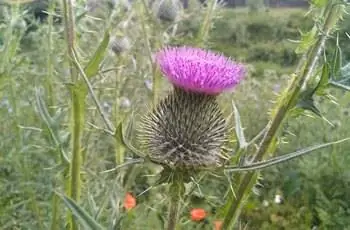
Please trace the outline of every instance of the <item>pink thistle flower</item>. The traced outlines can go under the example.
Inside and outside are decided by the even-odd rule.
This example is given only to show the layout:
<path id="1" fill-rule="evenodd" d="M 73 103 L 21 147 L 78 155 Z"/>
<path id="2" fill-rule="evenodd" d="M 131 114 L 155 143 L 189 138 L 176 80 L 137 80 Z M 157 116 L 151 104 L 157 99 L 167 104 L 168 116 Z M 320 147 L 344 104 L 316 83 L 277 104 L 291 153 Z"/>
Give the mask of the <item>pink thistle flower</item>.
<path id="1" fill-rule="evenodd" d="M 190 91 L 195 92 L 213 95 L 218 94 L 237 85 L 244 76 L 246 71 L 243 65 L 232 61 L 228 58 L 217 53 L 216 53 L 198 48 L 184 47 L 169 47 L 159 51 L 156 55 L 156 60 L 160 67 L 161 71 L 174 86 Z"/>

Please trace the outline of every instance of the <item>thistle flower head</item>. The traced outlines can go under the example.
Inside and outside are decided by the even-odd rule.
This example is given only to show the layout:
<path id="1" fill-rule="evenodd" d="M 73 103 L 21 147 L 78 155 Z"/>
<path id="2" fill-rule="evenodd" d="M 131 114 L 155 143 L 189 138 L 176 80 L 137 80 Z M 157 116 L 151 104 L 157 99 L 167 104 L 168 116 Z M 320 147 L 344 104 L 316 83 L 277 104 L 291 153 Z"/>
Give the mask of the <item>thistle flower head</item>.
<path id="1" fill-rule="evenodd" d="M 236 63 L 225 57 L 219 54 L 197 48 L 181 47 L 176 47 L 172 48 L 167 48 L 157 53 L 156 58 L 162 72 L 169 80 L 173 85 L 186 90 L 207 94 L 218 94 L 237 85 L 243 77 L 245 73 L 245 69 L 242 64 Z"/>
<path id="2" fill-rule="evenodd" d="M 226 133 L 227 129 L 225 120 L 216 99 L 216 95 L 236 85 L 242 78 L 245 72 L 244 68 L 241 64 L 235 63 L 220 55 L 207 51 L 195 48 L 181 47 L 183 48 L 168 48 L 161 51 L 156 55 L 156 59 L 163 73 L 170 81 L 174 86 L 174 90 L 165 98 L 151 111 L 143 117 L 141 124 L 141 129 L 139 135 L 141 143 L 149 152 L 150 159 L 176 168 L 193 169 L 207 168 L 222 165 L 224 158 L 221 153 L 222 147 L 226 140 Z"/>

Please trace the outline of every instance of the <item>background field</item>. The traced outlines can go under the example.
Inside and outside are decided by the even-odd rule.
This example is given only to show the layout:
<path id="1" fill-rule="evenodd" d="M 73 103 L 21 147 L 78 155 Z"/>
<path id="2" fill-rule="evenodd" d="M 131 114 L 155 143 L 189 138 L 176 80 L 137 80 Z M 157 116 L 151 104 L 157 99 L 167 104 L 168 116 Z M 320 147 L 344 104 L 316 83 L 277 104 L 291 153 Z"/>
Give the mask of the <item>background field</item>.
<path id="1" fill-rule="evenodd" d="M 65 217 L 64 207 L 52 191 L 64 191 L 67 169 L 61 157 L 62 150 L 70 156 L 69 95 L 67 88 L 69 84 L 63 26 L 59 18 L 51 17 L 44 22 L 34 21 L 31 12 L 25 12 L 27 5 L 11 8 L 0 4 L 0 210 L 0 229 L 49 229 L 54 217 L 58 217 L 58 229 L 62 229 Z M 294 41 L 300 38 L 300 31 L 308 31 L 314 23 L 306 14 L 307 9 L 287 8 L 260 9 L 253 11 L 247 8 L 231 9 L 223 8 L 217 10 L 206 46 L 247 64 L 249 72 L 243 83 L 237 87 L 233 93 L 224 95 L 219 99 L 228 114 L 232 98 L 239 108 L 247 137 L 252 138 L 266 125 L 269 110 L 280 91 L 284 88 L 300 57 L 294 52 L 297 45 Z M 194 44 L 196 35 L 204 16 L 204 10 L 194 1 L 189 1 L 190 6 L 181 16 L 175 27 L 172 22 L 160 22 L 150 16 L 140 4 L 135 4 L 131 14 L 119 7 L 110 18 L 111 10 L 105 9 L 82 16 L 83 6 L 76 6 L 77 20 L 76 24 L 77 40 L 82 63 L 86 63 L 95 51 L 103 36 L 107 22 L 111 19 L 114 26 L 113 33 L 118 52 L 108 51 L 99 75 L 90 78 L 96 93 L 110 119 L 117 124 L 132 109 L 137 115 L 144 113 L 147 105 L 151 103 L 151 93 L 149 89 L 152 79 L 152 71 L 148 48 L 154 50 L 162 44 Z M 347 143 L 262 171 L 260 185 L 247 202 L 241 220 L 246 229 L 310 229 L 314 226 L 324 229 L 350 229 L 350 144 Z M 138 206 L 131 212 L 126 214 L 121 207 L 125 192 L 139 194 L 149 188 L 155 181 L 153 174 L 160 170 L 155 165 L 138 165 L 108 173 L 100 173 L 113 168 L 133 155 L 125 151 L 125 159 L 120 157 L 122 150 L 111 137 L 91 125 L 104 127 L 90 96 L 85 96 L 85 116 L 83 138 L 82 196 L 80 204 L 102 223 L 121 222 L 122 229 L 158 229 L 164 221 L 162 215 L 166 209 L 165 190 L 162 186 L 152 189 L 137 198 Z M 277 154 L 287 153 L 300 148 L 349 136 L 350 95 L 334 89 L 338 105 L 325 101 L 317 101 L 320 109 L 334 126 L 317 118 L 303 117 L 287 122 L 284 143 L 279 146 Z M 181 218 L 184 229 L 212 229 L 216 207 L 224 202 L 224 193 L 228 187 L 225 178 L 209 176 L 192 195 L 184 207 Z M 339 37 L 344 63 L 350 60 L 350 42 L 344 32 L 350 32 L 350 18 L 345 18 L 341 25 Z M 200 223 L 190 222 L 189 209 L 200 206 L 209 212 L 208 219 Z M 49 130 L 41 115 L 42 110 L 38 104 L 38 94 L 43 98 L 51 117 Z M 160 87 L 162 95 L 167 92 L 169 84 L 163 79 Z M 327 49 L 332 51 L 337 39 L 332 38 Z M 283 197 L 283 202 L 279 204 L 274 202 L 276 195 Z M 53 140 L 50 131 L 59 139 Z M 130 222 L 135 227 L 126 228 Z"/>

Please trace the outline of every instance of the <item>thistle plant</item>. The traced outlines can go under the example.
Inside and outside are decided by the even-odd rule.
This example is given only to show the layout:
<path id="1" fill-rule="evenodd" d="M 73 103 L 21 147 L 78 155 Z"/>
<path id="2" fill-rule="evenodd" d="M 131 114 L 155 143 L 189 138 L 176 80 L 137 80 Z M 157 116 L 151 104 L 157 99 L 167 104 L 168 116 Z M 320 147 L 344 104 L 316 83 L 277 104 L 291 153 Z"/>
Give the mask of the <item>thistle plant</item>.
<path id="1" fill-rule="evenodd" d="M 330 123 L 316 106 L 315 98 L 333 99 L 328 90 L 331 86 L 349 91 L 348 68 L 341 70 L 340 48 L 337 46 L 331 59 L 325 49 L 327 40 L 334 37 L 337 26 L 346 5 L 344 1 L 312 1 L 311 13 L 315 14 L 315 25 L 308 33 L 304 33 L 296 51 L 301 55 L 300 62 L 285 88 L 276 99 L 265 128 L 249 141 L 246 137 L 238 108 L 250 105 L 240 102 L 239 92 L 249 79 L 247 65 L 216 52 L 209 50 L 208 41 L 212 42 L 210 30 L 215 20 L 217 1 L 209 1 L 196 36 L 185 43 L 193 46 L 169 46 L 172 42 L 183 35 L 177 35 L 177 28 L 171 34 L 161 25 L 170 26 L 155 19 L 146 1 L 134 2 L 127 12 L 118 4 L 114 5 L 111 15 L 104 12 L 100 19 L 89 18 L 72 0 L 61 0 L 63 25 L 53 25 L 55 3 L 51 5 L 48 18 L 49 27 L 40 40 L 43 44 L 38 55 L 22 51 L 20 45 L 25 27 L 9 26 L 16 18 L 0 24 L 0 51 L 0 90 L 6 89 L 9 96 L 9 114 L 4 114 L 3 103 L 7 101 L 0 101 L 1 125 L 5 131 L 8 123 L 13 123 L 12 137 L 8 138 L 1 132 L 0 148 L 7 145 L 0 169 L 1 181 L 6 181 L 6 186 L 2 186 L 0 204 L 11 204 L 11 209 L 5 209 L 0 214 L 11 216 L 3 228 L 16 228 L 59 229 L 95 229 L 145 229 L 145 223 L 158 230 L 162 224 L 169 230 L 187 227 L 190 220 L 200 228 L 206 220 L 214 218 L 215 229 L 233 229 L 237 226 L 244 203 L 256 184 L 260 170 L 348 140 L 348 138 L 322 143 L 283 155 L 272 157 L 280 143 L 286 122 L 307 112 Z M 201 207 L 192 207 L 192 195 L 207 185 L 201 181 L 209 174 L 226 178 L 226 192 L 215 186 L 223 203 L 215 204 L 216 214 Z M 179 2 L 171 0 L 160 0 L 158 6 L 157 17 L 170 22 L 172 26 L 182 25 Z M 23 89 L 35 105 L 31 122 L 24 121 L 30 110 L 19 101 Z M 11 215 L 29 207 L 28 220 L 17 226 Z M 21 171 L 25 176 L 23 181 L 43 180 L 39 187 L 34 183 L 13 183 L 12 178 Z M 150 80 L 152 94 L 139 96 L 143 82 Z M 133 116 L 124 116 L 129 108 L 142 111 L 141 119 L 134 122 Z M 33 77 L 42 90 L 34 90 L 25 88 Z M 22 199 L 21 186 L 33 189 L 27 199 Z M 104 101 L 115 107 L 114 112 L 107 114 L 102 107 Z M 40 68 L 32 57 L 43 56 L 45 68 Z M 162 96 L 162 75 L 171 86 Z M 233 97 L 235 102 L 229 103 L 229 112 L 224 106 L 224 100 Z M 158 221 L 155 225 L 149 216 L 150 212 L 156 213 Z M 156 173 L 154 181 L 143 176 Z M 45 81 L 37 72 L 48 73 Z M 28 72 L 28 65 L 40 71 Z M 52 199 L 52 205 L 47 205 L 45 198 Z M 36 165 L 44 166 L 41 161 L 46 161 L 44 171 Z M 39 153 L 43 156 L 36 161 L 32 161 Z M 9 195 L 8 188 L 13 191 L 14 200 Z M 149 103 L 149 109 L 144 112 L 144 105 Z M 16 167 L 7 169 L 14 161 Z M 62 209 L 61 200 L 68 209 Z M 11 10 L 17 14 L 21 8 Z M 34 135 L 33 143 L 27 140 Z M 38 171 L 33 177 L 33 167 Z M 20 1 L 5 1 L 14 4 Z M 137 135 L 130 135 L 134 129 Z M 345 107 L 344 114 L 349 115 Z M 33 155 L 27 155 L 29 149 Z M 42 197 L 39 191 L 48 197 Z M 250 94 L 250 89 L 243 92 Z"/>
<path id="2" fill-rule="evenodd" d="M 236 197 L 232 194 L 229 202 L 225 208 L 226 212 L 222 229 L 231 229 L 237 219 L 243 202 L 256 180 L 256 170 L 265 168 L 304 155 L 313 151 L 349 140 L 349 138 L 333 142 L 316 145 L 288 154 L 267 160 L 263 157 L 275 150 L 280 128 L 283 123 L 292 112 L 305 98 L 305 92 L 309 92 L 307 88 L 314 79 L 316 66 L 324 49 L 326 40 L 341 17 L 343 5 L 329 3 L 324 12 L 325 24 L 323 29 L 324 35 L 315 40 L 314 45 L 305 50 L 305 54 L 290 84 L 280 97 L 275 109 L 272 113 L 272 117 L 266 128 L 251 143 L 261 139 L 258 149 L 252 156 L 250 160 L 241 165 L 229 165 L 232 161 L 232 154 L 224 155 L 224 144 L 227 139 L 227 124 L 216 100 L 216 96 L 224 91 L 238 84 L 243 77 L 245 72 L 243 65 L 211 52 L 195 48 L 182 47 L 178 48 L 167 48 L 159 52 L 156 59 L 162 72 L 172 84 L 174 89 L 170 92 L 168 96 L 159 102 L 154 109 L 142 118 L 139 138 L 142 146 L 148 153 L 143 153 L 131 146 L 124 137 L 125 144 L 133 151 L 164 167 L 160 181 L 170 184 L 169 192 L 170 202 L 169 207 L 168 230 L 176 229 L 179 205 L 185 193 L 184 183 L 190 182 L 195 174 L 204 169 L 209 170 L 222 170 L 227 172 L 250 171 L 241 180 Z M 239 143 L 238 155 L 246 154 L 247 146 L 241 126 L 237 108 L 233 106 L 234 113 L 236 118 L 236 133 Z M 312 110 L 313 103 L 310 107 L 304 107 L 304 109 Z M 308 95 L 309 101 L 314 94 Z M 317 88 L 312 91 L 316 92 Z"/>

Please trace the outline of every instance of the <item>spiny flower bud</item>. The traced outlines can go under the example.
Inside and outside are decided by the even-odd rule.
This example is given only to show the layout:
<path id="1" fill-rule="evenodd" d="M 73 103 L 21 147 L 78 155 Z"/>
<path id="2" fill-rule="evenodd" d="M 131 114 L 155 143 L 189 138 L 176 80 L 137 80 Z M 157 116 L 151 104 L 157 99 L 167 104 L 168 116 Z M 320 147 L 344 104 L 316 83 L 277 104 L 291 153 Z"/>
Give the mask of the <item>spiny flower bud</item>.
<path id="1" fill-rule="evenodd" d="M 190 92 L 177 88 L 162 100 L 152 112 L 143 117 L 140 135 L 142 141 L 143 147 L 147 148 L 152 158 L 159 162 L 172 166 L 183 168 L 218 166 L 222 160 L 221 153 L 221 146 L 225 143 L 226 131 L 225 120 L 217 102 L 215 96 L 210 96 L 194 92 Z"/>
<path id="2" fill-rule="evenodd" d="M 111 49 L 115 54 L 119 54 L 130 49 L 131 46 L 128 38 L 126 37 L 116 37 L 111 41 L 110 45 Z"/>
<path id="3" fill-rule="evenodd" d="M 176 20 L 176 19 L 179 14 L 180 9 L 181 11 L 181 5 L 180 1 L 176 0 L 159 0 L 154 3 L 154 7 L 155 9 L 156 15 L 159 19 L 172 22 Z"/>

